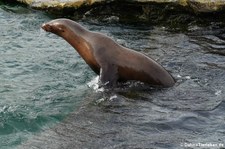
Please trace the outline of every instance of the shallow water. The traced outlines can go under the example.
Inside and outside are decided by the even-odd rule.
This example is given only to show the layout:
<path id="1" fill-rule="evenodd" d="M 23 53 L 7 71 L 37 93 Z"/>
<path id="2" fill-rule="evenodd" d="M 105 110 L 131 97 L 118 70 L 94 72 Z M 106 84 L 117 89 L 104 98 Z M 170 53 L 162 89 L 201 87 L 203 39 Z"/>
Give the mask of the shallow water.
<path id="1" fill-rule="evenodd" d="M 129 83 L 109 91 L 95 91 L 96 76 L 69 44 L 57 36 L 40 31 L 40 25 L 54 18 L 45 14 L 21 7 L 15 7 L 0 5 L 0 34 L 1 38 L 0 43 L 0 133 L 0 146 L 7 148 L 106 148 L 182 148 L 192 143 L 212 143 L 225 146 L 225 117 L 223 113 L 225 106 L 224 100 L 225 78 L 225 50 L 224 30 L 219 26 L 224 22 L 211 22 L 209 26 L 189 25 L 185 31 L 176 31 L 164 25 L 153 26 L 148 24 L 136 25 L 119 23 L 117 19 L 108 18 L 109 23 L 87 18 L 76 20 L 90 30 L 102 32 L 125 46 L 146 54 L 159 62 L 176 78 L 177 82 L 174 87 L 166 89 L 153 88 L 140 83 Z"/>

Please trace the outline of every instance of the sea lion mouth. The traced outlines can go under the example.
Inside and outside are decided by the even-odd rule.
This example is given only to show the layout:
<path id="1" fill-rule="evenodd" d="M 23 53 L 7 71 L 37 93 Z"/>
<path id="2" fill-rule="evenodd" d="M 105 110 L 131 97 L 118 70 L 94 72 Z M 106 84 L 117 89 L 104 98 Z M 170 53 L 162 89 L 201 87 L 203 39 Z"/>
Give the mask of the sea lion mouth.
<path id="1" fill-rule="evenodd" d="M 53 31 L 52 30 L 52 26 L 49 24 L 43 23 L 45 24 L 42 24 L 41 28 L 46 31 L 49 32 Z"/>

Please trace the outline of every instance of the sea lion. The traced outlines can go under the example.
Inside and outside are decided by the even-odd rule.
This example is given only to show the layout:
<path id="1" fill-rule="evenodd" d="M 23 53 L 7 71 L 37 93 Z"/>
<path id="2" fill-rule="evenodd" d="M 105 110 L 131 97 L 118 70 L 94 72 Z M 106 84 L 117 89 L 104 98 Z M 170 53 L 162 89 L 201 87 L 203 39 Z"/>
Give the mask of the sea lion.
<path id="1" fill-rule="evenodd" d="M 165 87 L 170 87 L 174 85 L 175 81 L 171 75 L 160 65 L 152 59 L 141 53 L 122 46 L 117 43 L 107 36 L 97 32 L 93 32 L 86 29 L 79 24 L 71 20 L 67 19 L 56 19 L 44 24 L 41 26 L 45 31 L 53 33 L 61 37 L 66 40 L 69 44 L 75 48 L 75 49 L 80 55 L 96 74 L 100 75 L 100 83 L 107 86 L 114 86 L 117 81 L 135 80 L 154 85 Z"/>

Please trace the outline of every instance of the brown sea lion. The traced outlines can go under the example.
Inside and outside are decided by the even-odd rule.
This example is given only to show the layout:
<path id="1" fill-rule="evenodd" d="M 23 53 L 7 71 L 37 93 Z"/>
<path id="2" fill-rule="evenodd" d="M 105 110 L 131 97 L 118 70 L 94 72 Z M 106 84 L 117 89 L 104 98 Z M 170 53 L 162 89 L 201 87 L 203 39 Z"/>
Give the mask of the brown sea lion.
<path id="1" fill-rule="evenodd" d="M 102 34 L 97 32 L 93 32 L 86 29 L 79 24 L 71 20 L 67 19 L 56 19 L 42 25 L 42 27 L 45 31 L 50 32 L 62 37 L 64 39 L 77 50 L 77 51 L 85 61 L 92 69 L 96 74 L 100 75 L 100 82 L 105 85 L 110 86 L 114 86 L 117 81 L 135 80 L 154 85 L 165 87 L 169 87 L 174 86 L 175 82 L 172 76 L 160 65 L 150 58 L 143 54 L 127 48 L 122 46 L 118 44 L 110 38 Z"/>

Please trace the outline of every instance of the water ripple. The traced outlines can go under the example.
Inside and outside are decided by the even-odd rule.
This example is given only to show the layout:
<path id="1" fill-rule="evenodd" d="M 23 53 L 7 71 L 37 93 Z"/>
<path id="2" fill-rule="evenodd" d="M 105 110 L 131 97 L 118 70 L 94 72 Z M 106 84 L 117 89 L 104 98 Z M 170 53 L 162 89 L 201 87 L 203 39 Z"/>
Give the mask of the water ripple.
<path id="1" fill-rule="evenodd" d="M 139 82 L 129 82 L 125 84 L 120 84 L 118 88 L 111 90 L 98 91 L 96 76 L 70 45 L 60 38 L 52 34 L 47 34 L 40 30 L 40 24 L 51 19 L 42 14 L 25 8 L 0 8 L 1 41 L 0 54 L 0 129 L 1 140 L 0 145 L 8 148 L 12 147 L 21 148 L 98 148 L 180 148 L 182 143 L 189 142 L 213 142 L 224 143 L 224 97 L 225 83 L 224 76 L 225 72 L 224 47 L 224 32 L 218 27 L 208 27 L 190 26 L 188 32 L 175 32 L 161 26 L 110 24 L 102 23 L 96 19 L 94 23 L 83 20 L 77 20 L 93 31 L 99 31 L 111 37 L 123 45 L 148 55 L 164 66 L 175 78 L 177 82 L 175 86 L 167 89 L 155 88 Z"/>

